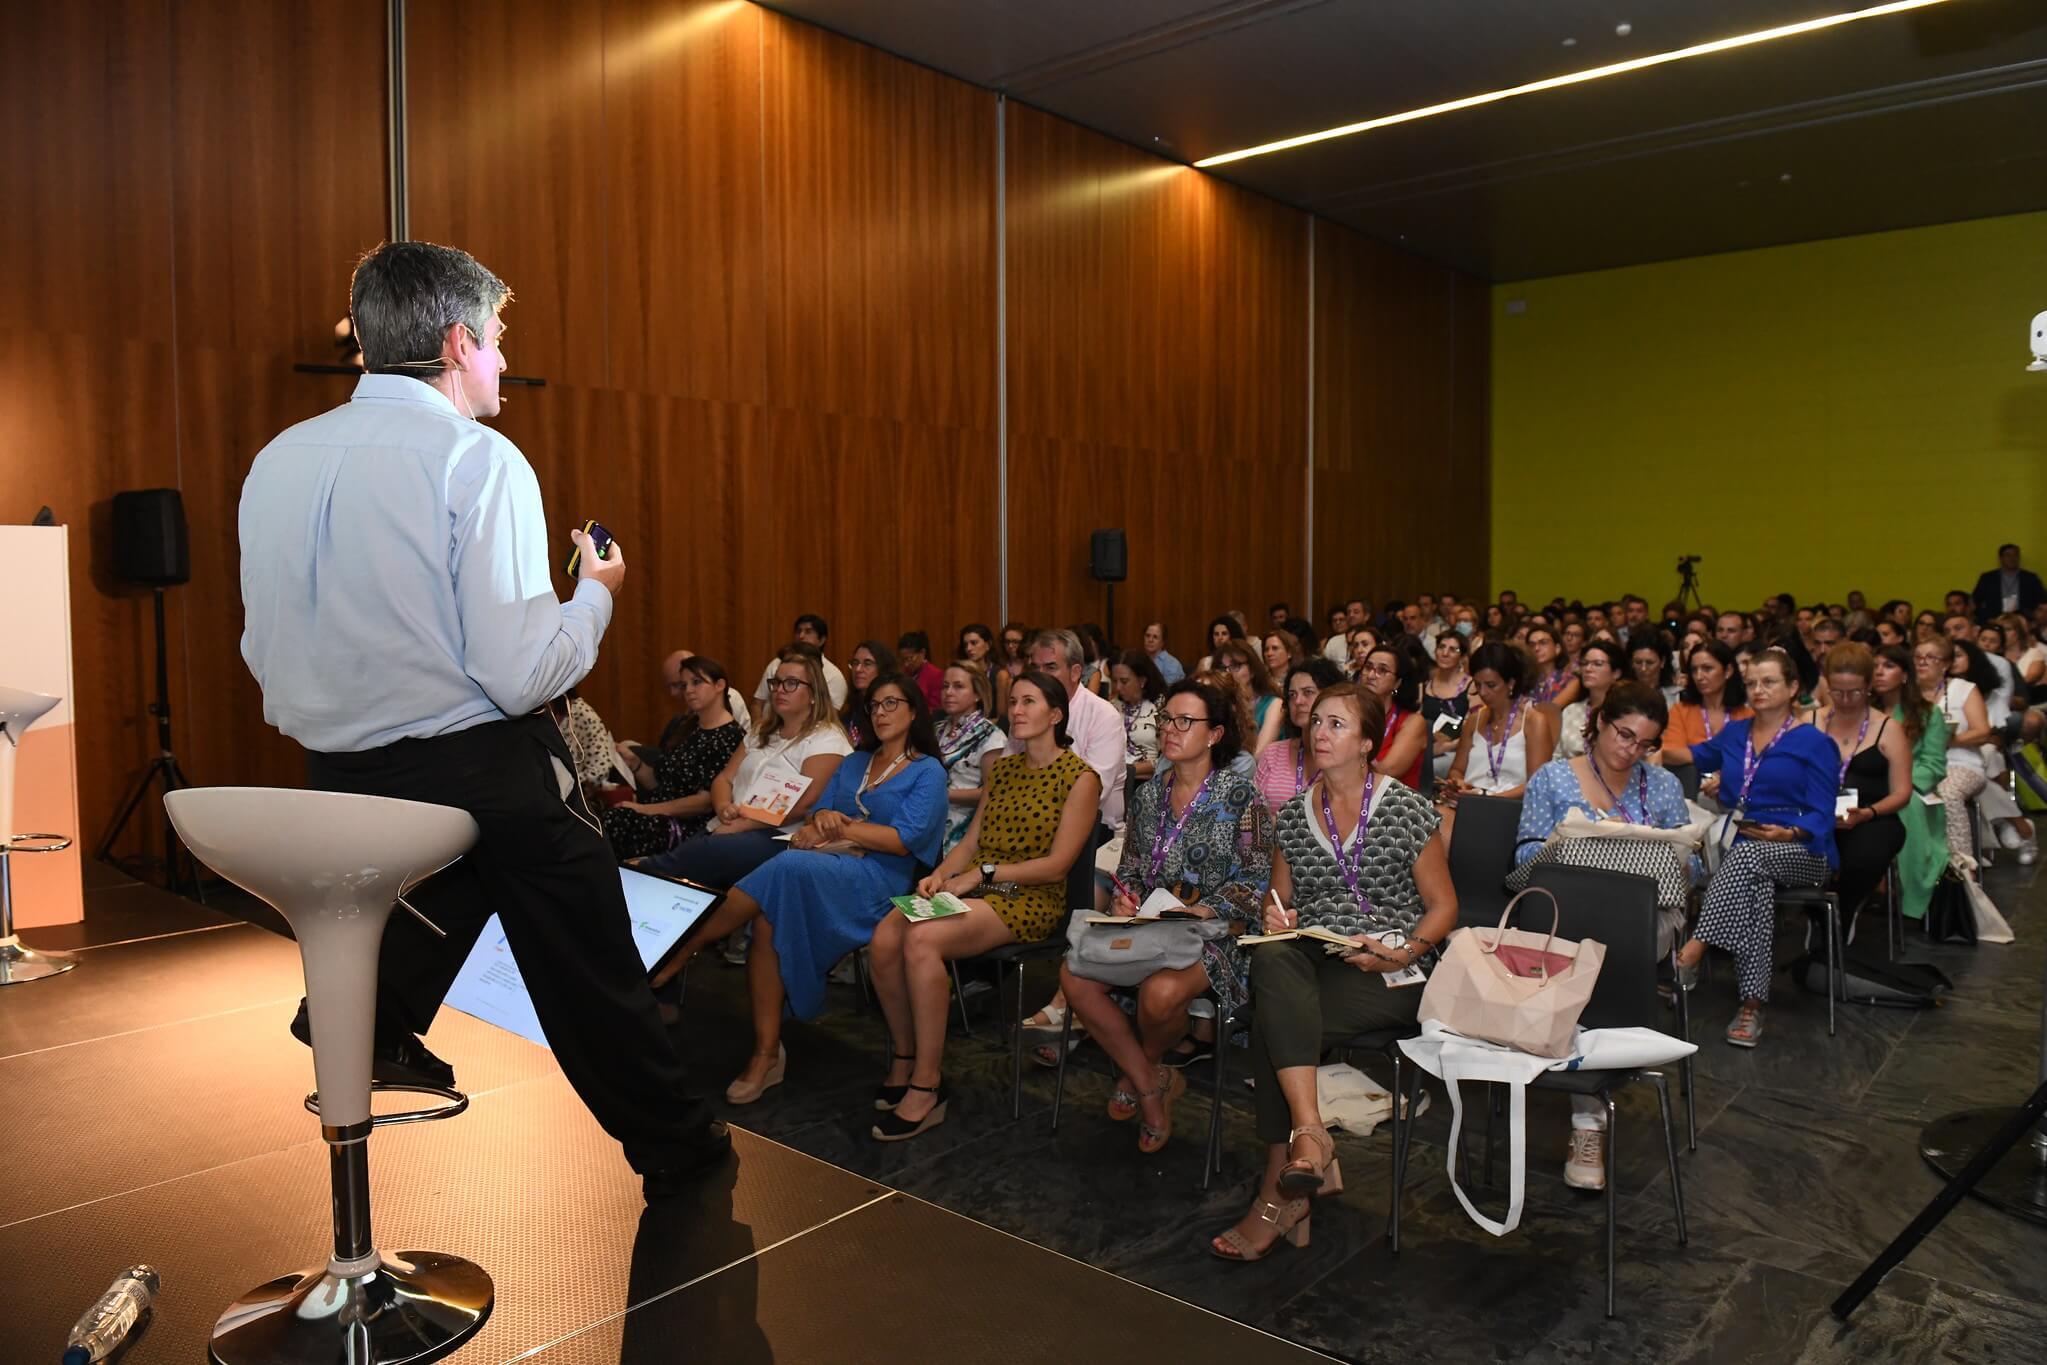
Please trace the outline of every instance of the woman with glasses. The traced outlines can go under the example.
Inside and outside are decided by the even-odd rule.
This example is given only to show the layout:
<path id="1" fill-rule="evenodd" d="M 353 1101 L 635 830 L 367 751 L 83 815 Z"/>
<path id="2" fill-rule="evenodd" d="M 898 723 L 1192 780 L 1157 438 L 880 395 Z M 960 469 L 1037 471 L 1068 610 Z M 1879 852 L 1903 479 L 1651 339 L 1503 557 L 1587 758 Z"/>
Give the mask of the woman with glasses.
<path id="1" fill-rule="evenodd" d="M 1312 783 L 1316 771 L 1314 753 L 1304 739 L 1314 703 L 1320 692 L 1345 680 L 1340 669 L 1325 657 L 1313 657 L 1294 665 L 1286 675 L 1287 726 L 1284 737 L 1257 756 L 1253 779 L 1255 787 L 1271 809 L 1277 810 Z"/>
<path id="2" fill-rule="evenodd" d="M 1061 990 L 1078 1018 L 1121 1071 L 1107 1111 L 1116 1122 L 1139 1118 L 1138 1150 L 1150 1156 L 1171 1139 L 1173 1105 L 1186 1086 L 1183 1070 L 1166 1064 L 1168 1051 L 1191 1040 L 1188 1005 L 1211 990 L 1223 1014 L 1237 1011 L 1248 993 L 1235 937 L 1259 921 L 1271 862 L 1272 814 L 1249 780 L 1228 770 L 1241 741 L 1234 712 L 1212 687 L 1185 679 L 1167 691 L 1158 715 L 1162 771 L 1135 790 L 1109 914 L 1130 918 L 1153 893 L 1163 888 L 1201 918 L 1227 920 L 1229 933 L 1204 942 L 1202 961 L 1184 968 L 1159 970 L 1138 984 L 1135 1026 L 1106 985 L 1086 975 L 1086 967 L 1069 955 L 1060 972 Z"/>
<path id="3" fill-rule="evenodd" d="M 1938 790 L 1944 806 L 1950 855 L 1965 866 L 1978 855 L 1974 837 L 1974 812 L 1969 804 L 1985 791 L 1989 775 L 1982 747 L 1992 742 L 1995 735 L 1984 694 L 1998 682 L 1986 665 L 1975 669 L 1969 656 L 1953 641 L 1938 633 L 1913 645 L 1916 679 L 1925 702 L 1940 715 L 1948 730 L 1947 773 Z"/>
<path id="4" fill-rule="evenodd" d="M 1028 669 L 1027 645 L 1033 631 L 1019 622 L 1011 621 L 1002 627 L 999 663 L 990 672 L 995 695 L 995 709 L 989 714 L 998 718 L 1006 716 L 1010 685 Z"/>
<path id="5" fill-rule="evenodd" d="M 947 775 L 947 819 L 942 851 L 948 851 L 960 841 L 985 794 L 986 768 L 1001 751 L 1008 738 L 993 720 L 993 693 L 985 673 L 972 661 L 958 660 L 946 668 L 941 686 L 941 714 L 935 722 L 936 756 Z"/>
<path id="6" fill-rule="evenodd" d="M 1260 654 L 1246 642 L 1233 640 L 1216 651 L 1216 670 L 1228 673 L 1240 691 L 1250 700 L 1252 726 L 1248 751 L 1254 756 L 1279 737 L 1284 711 L 1277 687 Z"/>
<path id="7" fill-rule="evenodd" d="M 650 869 L 719 890 L 728 888 L 785 847 L 773 837 L 783 828 L 792 828 L 807 816 L 843 757 L 853 749 L 830 705 L 826 682 L 815 650 L 793 647 L 782 650 L 771 682 L 769 707 L 753 738 L 735 750 L 711 785 L 712 817 L 705 838 L 692 839 L 646 861 Z M 791 810 L 776 824 L 748 816 L 740 804 L 767 778 L 804 780 L 807 784 Z M 676 973 L 671 969 L 655 984 L 662 984 Z"/>
<path id="8" fill-rule="evenodd" d="M 1557 635 L 1547 624 L 1531 624 L 1526 635 L 1526 645 L 1534 661 L 1534 677 L 1528 692 L 1535 702 L 1553 705 L 1560 709 L 1577 700 L 1583 691 L 1582 684 L 1571 670 Z"/>
<path id="9" fill-rule="evenodd" d="M 785 1012 L 800 1020 L 814 1018 L 823 1008 L 827 974 L 837 961 L 869 942 L 892 897 L 909 892 L 919 868 L 936 862 L 945 822 L 946 778 L 934 754 L 938 744 L 919 684 L 899 674 L 884 674 L 867 688 L 867 741 L 838 764 L 785 852 L 761 865 L 735 884 L 675 963 L 678 972 L 692 953 L 747 924 L 754 929 L 746 966 L 755 1044 L 748 1063 L 724 1094 L 731 1105 L 751 1104 L 785 1078 L 786 1054 L 781 1035 Z"/>
<path id="10" fill-rule="evenodd" d="M 1358 950 L 1334 957 L 1317 940 L 1301 938 L 1255 946 L 1250 953 L 1257 1137 L 1266 1145 L 1266 1166 L 1251 1208 L 1239 1223 L 1211 1240 L 1211 1254 L 1233 1262 L 1262 1260 L 1281 1241 L 1306 1246 L 1311 1199 L 1343 1188 L 1333 1143 L 1318 1108 L 1317 1069 L 1324 1049 L 1367 1030 L 1413 1024 L 1422 992 L 1418 984 L 1394 986 L 1388 976 L 1425 961 L 1455 925 L 1457 904 L 1434 808 L 1412 790 L 1371 771 L 1384 716 L 1378 699 L 1351 684 L 1322 691 L 1313 708 L 1308 739 L 1320 771 L 1310 788 L 1276 816 L 1269 896 L 1261 911 L 1266 934 L 1316 926 L 1350 938 Z"/>
<path id="11" fill-rule="evenodd" d="M 1420 709 L 1420 690 L 1411 661 L 1398 645 L 1386 641 L 1373 647 L 1365 658 L 1360 681 L 1364 689 L 1378 699 L 1384 709 L 1383 735 L 1374 752 L 1373 770 L 1401 782 L 1416 792 L 1422 791 L 1422 772 L 1429 750 L 1428 724 Z"/>
<path id="12" fill-rule="evenodd" d="M 851 744 L 856 746 L 865 739 L 864 726 L 866 716 L 866 691 L 878 677 L 898 671 L 898 654 L 883 641 L 865 640 L 856 646 L 846 668 L 848 685 L 846 701 L 840 712 L 840 722 Z"/>
<path id="13" fill-rule="evenodd" d="M 1834 836 L 1839 868 L 1837 887 L 1844 926 L 1850 924 L 1904 845 L 1906 832 L 1899 813 L 1913 797 L 1911 740 L 1902 725 L 1894 724 L 1888 711 L 1871 705 L 1876 658 L 1865 646 L 1850 642 L 1834 646 L 1822 662 L 1829 704 L 1817 712 L 1813 722 L 1836 746 L 1840 755 L 1838 799 L 1847 805 L 1836 817 Z"/>
<path id="14" fill-rule="evenodd" d="M 1612 686 L 1593 720 L 1594 733 L 1583 756 L 1553 759 L 1530 779 L 1523 800 L 1514 861 L 1523 866 L 1542 852 L 1566 818 L 1574 812 L 1591 820 L 1677 830 L 1689 825 L 1689 811 L 1677 779 L 1649 760 L 1663 735 L 1666 712 L 1661 693 L 1629 680 Z M 1571 1136 L 1564 1173 L 1566 1185 L 1597 1191 L 1605 1187 L 1605 1108 L 1595 1096 L 1573 1096 Z M 1684 877 L 1659 878 L 1658 957 L 1668 957 L 1683 926 L 1687 898 L 1678 893 L 1677 881 L 1689 886 L 1696 877 L 1696 859 L 1688 859 Z M 1572 865 L 1602 867 L 1639 874 L 1641 863 L 1628 860 L 1629 851 L 1613 838 L 1589 838 L 1573 841 Z"/>
<path id="15" fill-rule="evenodd" d="M 910 1140 L 944 1121 L 949 1094 L 941 1075 L 951 989 L 947 963 L 1012 942 L 1040 943 L 1058 931 L 1067 919 L 1065 884 L 1075 860 L 1088 855 L 1099 810 L 1103 782 L 1073 750 L 1066 726 L 1069 695 L 1056 677 L 1034 670 L 1025 673 L 1012 688 L 1008 730 L 1023 752 L 1000 757 L 991 765 L 986 796 L 961 842 L 915 887 L 920 898 L 947 892 L 965 901 L 966 911 L 914 923 L 899 912 L 882 915 L 870 947 L 872 982 L 889 1030 L 893 1058 L 873 1104 L 880 1114 L 870 1133 L 876 1141 Z"/>
<path id="16" fill-rule="evenodd" d="M 1559 719 L 1557 751 L 1560 756 L 1576 758 L 1584 753 L 1591 720 L 1603 704 L 1607 690 L 1628 675 L 1627 651 L 1608 636 L 1590 639 L 1581 652 L 1579 673 L 1583 689 L 1580 698 L 1564 708 Z"/>
<path id="17" fill-rule="evenodd" d="M 1456 753 L 1460 729 L 1472 705 L 1470 677 L 1465 665 L 1469 650 L 1465 637 L 1446 629 L 1438 635 L 1434 648 L 1435 666 L 1424 683 L 1421 696 L 1422 714 L 1430 726 L 1433 775 L 1438 784 L 1442 782 Z"/>
<path id="18" fill-rule="evenodd" d="M 711 786 L 743 741 L 744 731 L 728 707 L 729 678 L 718 661 L 694 655 L 681 663 L 683 695 L 690 714 L 679 743 L 647 762 L 635 754 L 630 761 L 637 799 L 602 810 L 603 831 L 617 858 L 626 859 L 663 853 L 702 832 L 712 811 Z"/>
<path id="19" fill-rule="evenodd" d="M 1796 666 L 1784 651 L 1770 647 L 1755 656 L 1747 682 L 1753 718 L 1733 721 L 1709 742 L 1692 747 L 1693 761 L 1703 773 L 1725 772 L 1719 796 L 1735 836 L 1707 885 L 1702 912 L 1678 958 L 1680 986 L 1692 990 L 1709 944 L 1734 954 L 1741 1006 L 1725 1037 L 1730 1044 L 1753 1049 L 1760 1039 L 1773 971 L 1774 907 L 1778 887 L 1820 887 L 1837 863 L 1834 830 L 1840 756 L 1837 747 L 1817 727 L 1800 723 L 1794 712 Z"/>
<path id="20" fill-rule="evenodd" d="M 1524 690 L 1523 656 L 1516 647 L 1499 642 L 1482 645 L 1472 657 L 1472 671 L 1478 703 L 1462 728 L 1459 743 L 1443 785 L 1443 795 L 1449 805 L 1465 794 L 1512 797 L 1521 795 L 1529 775 L 1548 762 L 1557 747 L 1556 720 L 1547 711 L 1532 704 Z"/>
<path id="21" fill-rule="evenodd" d="M 1912 745 L 1911 788 L 1919 799 L 1908 800 L 1899 812 L 1906 838 L 1896 861 L 1900 871 L 1900 909 L 1905 919 L 1924 920 L 1933 890 L 1949 861 L 1943 808 L 1926 803 L 1936 796 L 1947 774 L 1947 724 L 1939 712 L 1928 705 L 1914 679 L 1914 661 L 1911 651 L 1898 644 L 1875 650 L 1870 703 L 1897 723 Z"/>

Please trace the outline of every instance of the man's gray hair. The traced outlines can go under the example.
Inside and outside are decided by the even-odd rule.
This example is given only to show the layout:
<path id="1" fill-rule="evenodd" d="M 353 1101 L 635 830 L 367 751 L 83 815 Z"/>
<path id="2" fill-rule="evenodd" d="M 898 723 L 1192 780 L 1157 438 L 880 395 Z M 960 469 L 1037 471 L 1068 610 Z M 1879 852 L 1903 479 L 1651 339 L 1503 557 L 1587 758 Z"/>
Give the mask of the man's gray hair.
<path id="1" fill-rule="evenodd" d="M 1041 629 L 1032 636 L 1029 647 L 1031 652 L 1048 647 L 1060 649 L 1068 666 L 1082 667 L 1085 662 L 1085 650 L 1077 634 L 1073 631 L 1060 629 Z"/>
<path id="2" fill-rule="evenodd" d="M 383 244 L 366 254 L 357 264 L 351 282 L 350 312 L 366 366 L 372 373 L 395 368 L 424 379 L 430 371 L 425 364 L 439 359 L 448 327 L 459 323 L 470 327 L 481 346 L 489 319 L 510 301 L 511 289 L 472 256 L 458 249 L 425 242 L 407 241 Z"/>

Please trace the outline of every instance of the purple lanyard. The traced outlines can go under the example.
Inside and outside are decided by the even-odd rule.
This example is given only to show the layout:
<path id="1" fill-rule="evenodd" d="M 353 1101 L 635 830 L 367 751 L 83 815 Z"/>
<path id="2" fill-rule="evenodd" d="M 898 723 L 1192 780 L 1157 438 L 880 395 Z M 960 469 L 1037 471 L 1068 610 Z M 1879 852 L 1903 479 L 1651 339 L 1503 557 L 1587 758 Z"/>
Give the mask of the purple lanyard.
<path id="1" fill-rule="evenodd" d="M 1762 759 L 1795 724 L 1795 716 L 1788 713 L 1772 739 L 1760 752 L 1755 747 L 1753 721 L 1748 738 L 1744 758 L 1744 777 L 1740 793 L 1735 803 L 1737 809 L 1745 807 L 1747 796 Z"/>
<path id="2" fill-rule="evenodd" d="M 1296 741 L 1295 780 L 1294 794 L 1297 795 L 1306 790 L 1308 783 L 1305 772 L 1305 738 Z"/>
<path id="3" fill-rule="evenodd" d="M 1500 765 L 1514 731 L 1514 726 L 1526 704 L 1526 698 L 1516 700 L 1510 708 L 1501 740 L 1496 748 L 1490 738 L 1485 738 L 1490 775 L 1494 780 L 1499 777 Z"/>
<path id="4" fill-rule="evenodd" d="M 1865 707 L 1864 714 L 1854 744 L 1842 761 L 1837 779 L 1837 787 L 1845 784 L 1846 773 L 1854 757 L 1860 752 L 1863 738 L 1867 735 L 1869 720 L 1869 708 Z M 1828 734 L 1829 740 L 1833 737 L 1830 729 Z"/>
<path id="5" fill-rule="evenodd" d="M 1647 802 L 1647 780 L 1645 767 L 1638 762 L 1635 766 L 1638 780 L 1638 803 L 1643 819 L 1639 822 L 1628 816 L 1621 806 L 1621 798 L 1606 782 L 1597 760 L 1587 757 L 1595 777 L 1611 802 L 1609 813 L 1617 817 L 1622 823 L 1647 825 L 1648 821 Z"/>
<path id="6" fill-rule="evenodd" d="M 1216 773 L 1213 767 L 1179 816 L 1168 829 L 1168 821 L 1171 814 L 1171 782 L 1169 777 L 1162 795 L 1159 823 L 1149 861 L 1148 878 L 1154 888 L 1158 883 L 1167 857 L 1182 835 L 1185 823 L 1206 792 Z"/>
<path id="7" fill-rule="evenodd" d="M 1712 739 L 1714 731 L 1710 721 L 1710 714 L 1706 704 L 1702 699 L 1699 708 L 1704 736 L 1708 742 Z M 1727 709 L 1723 701 L 1723 722 L 1727 714 Z"/>
<path id="8" fill-rule="evenodd" d="M 1357 821 L 1349 850 L 1344 848 L 1331 805 L 1326 777 L 1321 782 L 1321 815 L 1328 833 L 1340 875 L 1362 912 L 1369 914 L 1371 909 L 1369 901 L 1360 890 L 1359 885 L 1369 815 L 1377 774 L 1367 768 Z"/>

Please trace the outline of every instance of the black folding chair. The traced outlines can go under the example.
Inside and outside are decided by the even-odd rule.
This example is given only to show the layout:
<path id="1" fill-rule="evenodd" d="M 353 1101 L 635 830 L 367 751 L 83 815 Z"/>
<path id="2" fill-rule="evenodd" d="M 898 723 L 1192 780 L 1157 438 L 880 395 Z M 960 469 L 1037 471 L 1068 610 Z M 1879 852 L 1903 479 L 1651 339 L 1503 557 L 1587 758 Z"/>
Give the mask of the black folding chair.
<path id="1" fill-rule="evenodd" d="M 1656 885 L 1653 879 L 1597 869 L 1550 864 L 1534 870 L 1530 884 L 1550 890 L 1557 897 L 1559 936 L 1571 940 L 1594 939 L 1606 945 L 1604 962 L 1580 1022 L 1584 1028 L 1643 1027 L 1663 1030 L 1663 1011 L 1657 995 Z M 1661 1072 L 1645 1069 L 1556 1071 L 1541 1073 L 1531 1086 L 1599 1097 L 1605 1106 L 1606 1316 L 1615 1316 L 1615 1294 L 1618 1124 L 1613 1092 L 1621 1085 L 1646 1081 L 1655 1087 L 1662 1118 L 1679 1245 L 1689 1244 L 1667 1083 Z M 1547 931 L 1552 921 L 1549 899 L 1538 897 L 1523 929 Z M 1420 1067 L 1409 1069 L 1405 1089 L 1410 1114 L 1417 1093 Z M 1405 1150 L 1396 1153 L 1396 1170 L 1403 1183 L 1408 1161 Z M 1411 1123 L 1401 1133 L 1401 1148 L 1412 1138 Z"/>
<path id="2" fill-rule="evenodd" d="M 1466 796 L 1459 800 L 1448 855 L 1449 868 L 1458 899 L 1460 924 L 1479 923 L 1496 924 L 1510 897 L 1502 883 L 1515 866 L 1514 858 L 1522 805 L 1521 798 Z"/>

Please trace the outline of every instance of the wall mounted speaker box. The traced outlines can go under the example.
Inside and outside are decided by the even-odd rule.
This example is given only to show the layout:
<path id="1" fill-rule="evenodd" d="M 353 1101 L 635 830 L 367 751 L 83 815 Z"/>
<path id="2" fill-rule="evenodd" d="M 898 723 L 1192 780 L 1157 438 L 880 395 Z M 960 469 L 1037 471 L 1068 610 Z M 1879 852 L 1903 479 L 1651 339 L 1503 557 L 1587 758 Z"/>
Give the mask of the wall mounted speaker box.
<path id="1" fill-rule="evenodd" d="M 1127 578 L 1128 568 L 1127 542 L 1123 529 L 1107 529 L 1092 531 L 1090 549 L 1090 570 L 1092 578 L 1101 582 L 1121 582 Z"/>
<path id="2" fill-rule="evenodd" d="M 175 489 L 149 489 L 116 493 L 112 500 L 116 569 L 122 580 L 151 587 L 183 585 L 190 577 L 188 529 L 180 492 Z"/>

